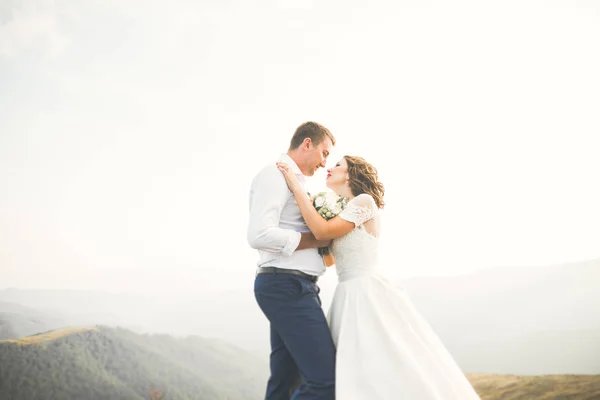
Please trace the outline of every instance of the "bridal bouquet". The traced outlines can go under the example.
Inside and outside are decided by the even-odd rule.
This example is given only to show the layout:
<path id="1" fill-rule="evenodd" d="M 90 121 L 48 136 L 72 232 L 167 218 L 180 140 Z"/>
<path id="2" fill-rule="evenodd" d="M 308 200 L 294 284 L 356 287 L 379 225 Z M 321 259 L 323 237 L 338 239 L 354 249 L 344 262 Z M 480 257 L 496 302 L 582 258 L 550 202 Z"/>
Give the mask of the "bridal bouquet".
<path id="1" fill-rule="evenodd" d="M 346 207 L 348 199 L 340 196 L 332 192 L 320 192 L 314 196 L 310 196 L 312 203 L 315 208 L 324 219 L 327 220 L 331 219 L 336 216 Z M 329 247 L 324 247 L 318 249 L 320 255 L 325 256 L 329 255 Z M 333 263 L 326 265 L 329 266 L 333 264 Z"/>
<path id="2" fill-rule="evenodd" d="M 332 192 L 321 192 L 311 197 L 312 203 L 315 208 L 324 219 L 328 220 L 336 216 L 346 207 L 347 203 L 347 198 L 342 197 Z"/>

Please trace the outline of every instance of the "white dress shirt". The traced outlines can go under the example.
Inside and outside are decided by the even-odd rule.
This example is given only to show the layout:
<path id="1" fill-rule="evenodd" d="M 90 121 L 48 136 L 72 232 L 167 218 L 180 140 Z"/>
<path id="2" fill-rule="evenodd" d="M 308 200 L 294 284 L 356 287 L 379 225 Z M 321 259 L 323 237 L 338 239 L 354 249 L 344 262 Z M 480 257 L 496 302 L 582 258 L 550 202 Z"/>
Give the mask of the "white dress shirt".
<path id="1" fill-rule="evenodd" d="M 309 230 L 301 214 L 295 199 L 282 174 L 274 164 L 265 167 L 256 175 L 251 185 L 249 201 L 250 215 L 247 235 L 248 243 L 259 252 L 258 266 L 268 266 L 291 269 L 295 269 L 314 276 L 321 276 L 325 271 L 325 264 L 316 247 L 296 251 L 300 241 L 301 236 L 300 232 L 308 232 Z M 296 163 L 286 154 L 282 154 L 278 161 L 284 162 L 289 165 L 296 175 L 302 187 L 304 188 L 305 178 Z"/>

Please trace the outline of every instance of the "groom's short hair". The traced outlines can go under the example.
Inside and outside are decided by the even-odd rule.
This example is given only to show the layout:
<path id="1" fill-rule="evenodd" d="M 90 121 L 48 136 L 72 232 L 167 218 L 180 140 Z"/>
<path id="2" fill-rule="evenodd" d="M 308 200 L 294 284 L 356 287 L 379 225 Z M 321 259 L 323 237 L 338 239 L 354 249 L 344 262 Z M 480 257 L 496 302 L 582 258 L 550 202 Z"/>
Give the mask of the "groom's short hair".
<path id="1" fill-rule="evenodd" d="M 329 137 L 333 145 L 335 145 L 336 141 L 334 137 L 330 131 L 322 125 L 315 122 L 309 121 L 300 125 L 296 130 L 291 140 L 289 150 L 293 150 L 297 148 L 301 145 L 305 138 L 310 138 L 314 145 L 318 145 L 327 137 Z"/>

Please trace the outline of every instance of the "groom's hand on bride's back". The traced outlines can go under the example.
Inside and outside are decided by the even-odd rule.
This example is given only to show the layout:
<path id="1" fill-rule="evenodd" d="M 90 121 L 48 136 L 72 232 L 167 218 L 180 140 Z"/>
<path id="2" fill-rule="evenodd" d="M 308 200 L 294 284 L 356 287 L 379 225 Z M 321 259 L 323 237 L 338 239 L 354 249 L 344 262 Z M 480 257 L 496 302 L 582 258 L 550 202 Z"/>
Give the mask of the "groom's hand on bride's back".
<path id="1" fill-rule="evenodd" d="M 317 240 L 311 232 L 301 232 L 301 239 L 298 246 L 295 250 L 301 250 L 311 248 L 328 247 L 331 243 L 331 239 L 325 240 Z"/>

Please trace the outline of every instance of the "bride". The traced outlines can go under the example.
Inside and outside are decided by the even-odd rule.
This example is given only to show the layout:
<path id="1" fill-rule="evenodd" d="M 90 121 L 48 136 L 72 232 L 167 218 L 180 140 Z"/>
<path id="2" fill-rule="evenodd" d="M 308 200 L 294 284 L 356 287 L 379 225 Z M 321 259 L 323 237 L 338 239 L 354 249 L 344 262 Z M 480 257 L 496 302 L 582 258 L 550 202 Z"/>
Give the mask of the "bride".
<path id="1" fill-rule="evenodd" d="M 338 282 L 328 315 L 328 319 L 336 350 L 336 399 L 341 400 L 470 400 L 479 398 L 469 382 L 430 326 L 414 308 L 406 292 L 402 289 L 394 286 L 378 272 L 378 245 L 380 232 L 379 209 L 383 208 L 384 186 L 379 182 L 376 169 L 361 157 L 345 156 L 327 173 L 326 186 L 341 196 L 350 198 L 346 208 L 337 216 L 327 221 L 319 215 L 289 167 L 283 163 L 278 164 L 309 228 L 317 239 L 334 239 L 330 248 L 336 260 Z"/>

